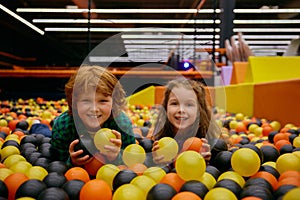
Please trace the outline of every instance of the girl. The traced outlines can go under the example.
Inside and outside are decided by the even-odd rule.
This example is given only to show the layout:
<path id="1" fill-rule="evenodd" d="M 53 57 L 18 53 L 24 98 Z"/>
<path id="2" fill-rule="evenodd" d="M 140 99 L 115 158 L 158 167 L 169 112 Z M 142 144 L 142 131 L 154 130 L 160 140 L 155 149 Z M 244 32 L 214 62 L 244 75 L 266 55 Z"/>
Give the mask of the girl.
<path id="1" fill-rule="evenodd" d="M 204 157 L 206 161 L 209 161 L 211 156 L 210 149 L 210 144 L 213 144 L 215 139 L 221 132 L 217 125 L 212 118 L 212 114 L 207 103 L 205 89 L 203 85 L 196 81 L 187 79 L 177 79 L 169 82 L 166 86 L 164 97 L 153 135 L 155 141 L 152 150 L 154 163 L 160 164 L 163 159 L 163 156 L 158 156 L 154 153 L 159 149 L 158 140 L 163 137 L 173 137 L 176 141 L 181 149 L 185 140 L 194 136 L 199 138 L 203 141 L 202 149 L 200 153 Z"/>

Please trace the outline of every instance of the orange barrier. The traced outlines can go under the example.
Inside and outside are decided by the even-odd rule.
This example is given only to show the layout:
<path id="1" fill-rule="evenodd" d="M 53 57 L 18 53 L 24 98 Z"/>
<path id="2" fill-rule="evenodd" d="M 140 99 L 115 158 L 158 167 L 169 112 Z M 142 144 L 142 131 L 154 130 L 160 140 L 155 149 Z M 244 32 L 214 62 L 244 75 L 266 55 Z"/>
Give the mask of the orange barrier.
<path id="1" fill-rule="evenodd" d="M 299 102 L 300 96 L 300 89 L 299 91 L 300 83 L 300 79 L 296 79 L 292 80 L 280 81 L 273 82 L 254 84 L 254 116 L 256 117 L 277 120 L 283 125 L 288 123 L 292 123 L 297 126 L 300 126 L 300 106 Z"/>
<path id="2" fill-rule="evenodd" d="M 231 78 L 231 82 L 229 83 L 234 84 L 244 83 L 247 71 L 248 63 L 249 62 L 234 62 L 233 65 L 232 73 Z"/>

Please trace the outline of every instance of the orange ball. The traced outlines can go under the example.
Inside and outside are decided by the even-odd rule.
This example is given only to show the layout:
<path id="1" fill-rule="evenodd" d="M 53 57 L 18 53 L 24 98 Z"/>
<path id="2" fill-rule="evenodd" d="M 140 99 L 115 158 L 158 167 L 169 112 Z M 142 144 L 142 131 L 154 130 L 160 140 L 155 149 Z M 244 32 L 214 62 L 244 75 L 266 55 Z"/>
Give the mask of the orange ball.
<path id="1" fill-rule="evenodd" d="M 68 181 L 71 180 L 72 180 L 76 179 L 81 180 L 86 183 L 87 182 L 91 179 L 90 178 L 88 172 L 84 169 L 80 167 L 74 167 L 70 168 L 70 169 L 66 171 L 65 176 Z"/>
<path id="2" fill-rule="evenodd" d="M 85 183 L 81 189 L 80 194 L 80 200 L 91 200 L 91 199 L 95 200 L 99 199 L 104 200 L 111 200 L 112 198 L 112 191 L 108 183 L 103 180 L 97 179 L 92 179 L 94 180 L 89 180 L 89 181 Z"/>
<path id="3" fill-rule="evenodd" d="M 200 138 L 196 137 L 191 137 L 187 139 L 183 144 L 182 151 L 192 150 L 198 152 L 200 152 L 202 145 L 202 140 Z"/>
<path id="4" fill-rule="evenodd" d="M 4 183 L 5 183 L 8 189 L 9 193 L 8 199 L 15 199 L 15 194 L 20 185 L 29 179 L 26 175 L 22 173 L 17 172 L 9 175 L 4 179 Z"/>
<path id="5" fill-rule="evenodd" d="M 99 153 L 94 156 L 90 162 L 84 165 L 84 169 L 92 176 L 96 176 L 98 169 L 104 165 L 105 163 L 105 158 Z"/>
<path id="6" fill-rule="evenodd" d="M 273 130 L 273 128 L 269 125 L 265 125 L 263 128 L 262 132 L 263 136 L 268 136 L 270 132 L 274 131 Z"/>
<path id="7" fill-rule="evenodd" d="M 141 175 L 142 175 L 147 168 L 147 166 L 145 164 L 141 163 L 135 163 L 131 165 L 127 168 L 135 172 L 136 174 Z"/>
<path id="8" fill-rule="evenodd" d="M 280 175 L 278 179 L 278 181 L 280 181 L 288 177 L 295 177 L 299 179 L 300 181 L 300 173 L 299 171 L 291 170 L 287 170 L 289 171 L 285 171 L 281 174 Z"/>
<path id="9" fill-rule="evenodd" d="M 280 140 L 275 143 L 275 147 L 279 150 L 281 150 L 279 149 L 285 145 L 291 144 L 290 141 L 283 139 L 281 140 Z"/>
<path id="10" fill-rule="evenodd" d="M 169 172 L 171 173 L 167 173 L 161 180 L 160 183 L 164 183 L 169 185 L 173 187 L 178 193 L 180 189 L 185 182 L 184 180 L 180 178 L 178 174 L 173 172 Z"/>
<path id="11" fill-rule="evenodd" d="M 177 193 L 175 196 L 173 196 L 172 200 L 201 200 L 201 198 L 199 196 L 192 192 L 188 191 L 185 191 Z"/>
<path id="12" fill-rule="evenodd" d="M 273 139 L 274 143 L 274 144 L 280 140 L 288 140 L 289 142 L 289 134 L 287 133 L 277 133 L 274 137 Z"/>
<path id="13" fill-rule="evenodd" d="M 274 191 L 276 190 L 278 182 L 275 176 L 268 172 L 264 171 L 260 171 L 258 172 L 252 176 L 250 177 L 253 178 L 262 178 L 266 180 L 271 184 Z"/>

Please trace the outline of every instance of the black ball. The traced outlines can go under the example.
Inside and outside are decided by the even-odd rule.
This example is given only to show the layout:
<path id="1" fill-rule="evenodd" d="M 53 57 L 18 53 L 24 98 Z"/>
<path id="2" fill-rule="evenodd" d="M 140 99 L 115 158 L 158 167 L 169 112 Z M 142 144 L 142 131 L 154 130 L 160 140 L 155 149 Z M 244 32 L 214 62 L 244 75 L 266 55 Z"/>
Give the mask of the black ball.
<path id="1" fill-rule="evenodd" d="M 280 151 L 280 155 L 282 155 L 286 153 L 292 153 L 294 148 L 291 144 L 287 144 L 285 145 L 284 145 L 280 148 L 279 153 Z"/>
<path id="2" fill-rule="evenodd" d="M 180 192 L 187 191 L 193 192 L 194 193 L 200 197 L 202 199 L 204 199 L 204 197 L 209 190 L 208 189 L 202 182 L 195 180 L 189 180 L 191 181 L 186 181 L 182 186 L 180 190 Z"/>
<path id="3" fill-rule="evenodd" d="M 137 176 L 139 176 L 136 173 L 131 170 L 125 169 L 126 170 L 122 170 L 118 172 L 115 176 L 113 180 L 113 189 L 114 191 L 119 187 L 124 184 L 132 182 L 130 181 Z"/>
<path id="4" fill-rule="evenodd" d="M 65 174 L 68 169 L 68 168 L 65 162 L 61 161 L 54 161 L 50 162 L 47 168 L 48 173 L 55 172 L 59 173 L 63 175 Z"/>
<path id="5" fill-rule="evenodd" d="M 3 182 L 5 181 L 0 180 L 0 197 L 4 197 L 2 198 L 7 199 L 8 197 L 8 190 L 7 185 Z"/>
<path id="6" fill-rule="evenodd" d="M 173 187 L 167 184 L 161 183 L 157 183 L 159 184 L 154 185 L 149 191 L 147 195 L 147 200 L 171 200 L 174 195 L 176 195 L 177 192 L 176 191 Z"/>
<path id="7" fill-rule="evenodd" d="M 215 157 L 213 162 L 215 167 L 221 172 L 224 173 L 222 172 L 228 171 L 229 168 L 231 168 L 231 162 L 232 152 L 228 151 L 222 151 L 218 153 Z"/>
<path id="8" fill-rule="evenodd" d="M 71 199 L 69 198 L 67 193 L 61 188 L 55 187 L 52 187 L 48 188 L 42 192 L 40 194 L 37 199 L 38 200 L 67 200 Z"/>
<path id="9" fill-rule="evenodd" d="M 18 142 L 14 140 L 6 140 L 2 145 L 1 149 L 2 149 L 7 146 L 13 146 L 18 148 L 19 150 L 20 148 L 20 146 Z"/>
<path id="10" fill-rule="evenodd" d="M 152 148 L 153 144 L 154 141 L 150 139 L 146 138 L 142 138 L 144 139 L 140 140 L 139 145 L 143 147 L 146 153 L 152 152 Z"/>
<path id="11" fill-rule="evenodd" d="M 258 170 L 261 171 L 265 171 L 270 173 L 277 179 L 278 179 L 280 175 L 281 174 L 277 171 L 278 170 L 273 167 L 268 165 L 261 165 L 260 169 Z"/>
<path id="12" fill-rule="evenodd" d="M 251 186 L 243 187 L 243 188 L 240 195 L 240 199 L 250 196 L 258 197 L 262 199 L 263 200 L 272 200 L 274 199 L 272 193 L 266 188 L 262 187 L 258 185 L 249 185 Z"/>
<path id="13" fill-rule="evenodd" d="M 142 136 L 145 137 L 146 137 L 149 131 L 149 127 L 145 126 L 141 127 L 140 129 L 142 133 Z"/>
<path id="14" fill-rule="evenodd" d="M 51 161 L 50 159 L 44 157 L 41 157 L 37 158 L 37 160 L 32 164 L 35 166 L 40 166 L 46 169 L 47 169 L 49 164 Z"/>
<path id="15" fill-rule="evenodd" d="M 20 150 L 21 152 L 28 148 L 36 148 L 36 146 L 34 144 L 30 143 L 25 143 L 21 145 L 20 146 Z"/>
<path id="16" fill-rule="evenodd" d="M 277 200 L 280 196 L 281 197 L 285 194 L 290 190 L 297 187 L 298 186 L 292 185 L 283 185 L 279 187 L 279 189 L 278 187 L 274 193 L 274 196 Z"/>
<path id="17" fill-rule="evenodd" d="M 82 152 L 81 157 L 86 156 L 84 155 L 89 155 L 91 157 L 98 151 L 96 147 L 95 146 L 94 142 L 91 137 L 83 136 L 79 138 L 79 143 L 76 144 L 74 148 L 74 151 L 77 151 L 81 149 L 83 150 L 83 154 Z"/>
<path id="18" fill-rule="evenodd" d="M 35 145 L 36 147 L 38 142 L 37 139 L 34 135 L 25 135 L 27 136 L 23 137 L 20 143 L 21 145 L 27 143 L 31 143 Z"/>
<path id="19" fill-rule="evenodd" d="M 220 187 L 225 188 L 233 192 L 237 198 L 238 198 L 242 189 L 240 185 L 236 182 L 230 179 L 223 179 L 219 181 L 214 185 L 214 188 Z"/>
<path id="20" fill-rule="evenodd" d="M 221 174 L 221 173 L 215 166 L 209 165 L 206 167 L 206 172 L 212 175 L 215 179 L 216 181 L 218 178 Z"/>
<path id="21" fill-rule="evenodd" d="M 5 139 L 7 135 L 5 132 L 1 131 L 0 132 L 0 138 Z"/>
<path id="22" fill-rule="evenodd" d="M 271 192 L 273 192 L 273 188 L 271 184 L 265 179 L 263 178 L 258 177 L 254 178 L 250 178 L 245 182 L 244 187 L 245 189 L 245 187 L 254 185 L 255 186 L 259 186 L 268 190 Z"/>
<path id="23" fill-rule="evenodd" d="M 34 152 L 32 153 L 26 157 L 27 161 L 32 164 L 36 162 L 38 158 L 39 158 L 43 155 L 39 152 Z"/>
<path id="24" fill-rule="evenodd" d="M 82 188 L 85 183 L 85 182 L 81 181 L 83 180 L 79 180 L 73 179 L 75 180 L 70 180 L 63 184 L 62 188 L 68 195 L 71 200 L 79 200 L 79 196 L 81 188 Z"/>
<path id="25" fill-rule="evenodd" d="M 22 155 L 27 159 L 32 153 L 37 152 L 37 151 L 36 147 L 28 147 L 30 148 L 25 148 L 21 151 L 21 155 Z"/>
<path id="26" fill-rule="evenodd" d="M 260 149 L 262 152 L 264 160 L 264 162 L 273 161 L 271 162 L 276 162 L 277 159 L 280 155 L 279 151 L 273 146 L 267 145 L 262 145 Z"/>
<path id="27" fill-rule="evenodd" d="M 63 184 L 67 182 L 67 181 L 66 177 L 62 174 L 55 172 L 51 172 L 49 173 L 44 177 L 43 182 L 46 184 L 48 188 L 51 187 L 62 187 Z"/>
<path id="28" fill-rule="evenodd" d="M 16 128 L 18 128 L 22 130 L 28 130 L 29 126 L 29 124 L 26 120 L 22 120 L 20 121 L 16 124 Z"/>
<path id="29" fill-rule="evenodd" d="M 29 179 L 20 185 L 16 192 L 15 196 L 16 198 L 25 197 L 31 197 L 35 199 L 38 198 L 39 194 L 47 188 L 46 184 L 43 181 L 35 179 Z"/>
<path id="30" fill-rule="evenodd" d="M 271 131 L 268 136 L 268 139 L 270 143 L 274 143 L 274 137 L 277 133 L 278 135 L 278 131 Z"/>

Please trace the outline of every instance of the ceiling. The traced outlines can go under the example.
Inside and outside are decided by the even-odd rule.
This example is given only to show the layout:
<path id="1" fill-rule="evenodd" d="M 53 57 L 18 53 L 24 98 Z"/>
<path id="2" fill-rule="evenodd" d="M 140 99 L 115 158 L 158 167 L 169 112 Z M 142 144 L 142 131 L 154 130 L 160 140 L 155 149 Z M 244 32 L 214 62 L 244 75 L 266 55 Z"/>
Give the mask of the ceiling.
<path id="1" fill-rule="evenodd" d="M 88 54 L 96 49 L 105 52 L 94 59 L 103 59 L 108 57 L 109 62 L 113 61 L 121 66 L 129 66 L 134 63 L 155 62 L 165 62 L 172 51 L 184 50 L 190 57 L 195 46 L 200 45 L 205 48 L 220 47 L 224 45 L 219 37 L 223 37 L 220 25 L 222 1 L 208 0 L 138 0 L 93 0 L 89 1 L 77 0 L 2 0 L 0 6 L 0 25 L 1 29 L 0 46 L 0 67 L 25 66 L 39 66 L 44 67 L 63 66 L 79 66 L 86 58 Z M 255 55 L 281 55 L 285 50 L 292 39 L 299 38 L 300 28 L 300 0 L 235 0 L 235 4 L 230 4 L 237 10 L 234 14 L 233 35 L 241 30 L 249 46 Z M 74 8 L 78 10 L 92 8 L 91 12 L 70 12 Z M 35 26 L 42 34 L 24 24 L 24 20 Z M 261 12 L 257 13 L 244 9 L 261 9 L 262 7 L 266 8 Z M 280 9 L 296 9 L 292 13 L 280 12 Z M 29 8 L 43 8 L 43 11 L 25 11 Z M 8 14 L 9 10 L 21 18 L 18 19 Z M 199 10 L 198 14 L 190 11 Z M 63 28 L 72 28 L 68 31 Z M 52 12 L 51 9 L 59 9 Z M 67 8 L 67 12 L 61 12 Z M 56 20 L 70 20 L 68 21 L 60 21 Z M 109 43 L 102 43 L 109 40 Z M 117 56 L 119 60 L 115 60 Z"/>

